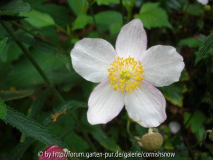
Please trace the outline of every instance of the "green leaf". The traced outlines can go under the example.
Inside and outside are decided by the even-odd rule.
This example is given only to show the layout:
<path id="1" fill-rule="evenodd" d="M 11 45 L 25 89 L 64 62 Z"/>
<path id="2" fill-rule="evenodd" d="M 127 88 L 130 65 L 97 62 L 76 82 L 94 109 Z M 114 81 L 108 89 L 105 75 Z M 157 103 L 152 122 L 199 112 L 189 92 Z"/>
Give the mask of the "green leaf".
<path id="1" fill-rule="evenodd" d="M 5 119 L 6 115 L 6 113 L 7 109 L 5 104 L 3 100 L 0 98 L 0 117 L 1 119 Z"/>
<path id="2" fill-rule="evenodd" d="M 117 35 L 121 29 L 123 24 L 123 22 L 121 21 L 117 21 L 119 22 L 114 23 L 109 26 L 109 28 L 111 35 Z"/>
<path id="3" fill-rule="evenodd" d="M 7 39 L 9 38 L 5 37 L 0 37 L 0 55 L 6 45 Z"/>
<path id="4" fill-rule="evenodd" d="M 0 99 L 1 97 L 4 101 L 8 101 L 18 99 L 24 98 L 30 96 L 34 93 L 34 90 L 18 90 L 16 91 L 0 91 Z"/>
<path id="5" fill-rule="evenodd" d="M 185 38 L 187 39 L 183 39 L 177 44 L 180 46 L 197 47 L 199 47 L 201 43 L 202 42 L 194 38 Z"/>
<path id="6" fill-rule="evenodd" d="M 74 132 L 70 132 L 64 139 L 65 143 L 66 142 L 70 149 L 76 152 L 82 152 L 88 149 L 89 149 L 89 147 L 87 143 L 78 135 Z"/>
<path id="7" fill-rule="evenodd" d="M 179 81 L 185 81 L 189 80 L 189 76 L 188 73 L 184 67 L 184 70 L 181 72 L 181 76 Z"/>
<path id="8" fill-rule="evenodd" d="M 122 17 L 121 13 L 114 11 L 105 11 L 101 12 L 95 15 L 95 19 L 97 24 L 106 25 L 108 26 L 114 23 L 116 23 L 120 21 L 122 21 Z"/>
<path id="9" fill-rule="evenodd" d="M 0 5 L 0 10 L 4 9 L 8 10 L 12 12 L 22 12 L 20 11 L 25 12 L 30 12 L 31 10 L 30 5 L 26 3 L 25 3 L 21 0 L 1 0 Z"/>
<path id="10" fill-rule="evenodd" d="M 34 140 L 32 138 L 28 138 L 23 142 L 18 144 L 15 149 L 14 149 L 10 155 L 10 156 L 9 160 L 19 160 L 27 149 L 32 142 Z"/>
<path id="11" fill-rule="evenodd" d="M 20 57 L 19 62 L 13 66 L 13 70 L 9 73 L 8 77 L 7 86 L 13 86 L 17 88 L 20 88 L 35 85 L 43 84 L 45 83 L 42 77 L 41 76 L 29 60 L 24 56 L 25 57 Z M 55 73 L 54 70 L 56 70 L 63 66 L 63 63 L 60 61 L 54 56 L 52 54 L 43 52 L 35 49 L 31 49 L 30 53 L 31 53 L 36 61 L 45 73 L 50 79 L 53 82 L 55 82 L 53 75 L 58 76 L 56 77 L 60 80 L 64 80 L 63 78 L 67 78 L 70 77 L 68 70 L 65 68 L 67 71 L 65 76 L 63 73 L 60 73 Z M 64 75 L 63 76 L 62 78 L 61 76 L 60 74 Z"/>
<path id="12" fill-rule="evenodd" d="M 190 14 L 197 16 L 202 16 L 204 14 L 203 7 L 202 9 L 201 5 L 197 4 L 198 5 L 194 5 L 190 4 L 191 5 L 186 5 L 183 7 L 183 11 L 185 11 Z M 187 10 L 186 8 L 187 6 Z"/>
<path id="13" fill-rule="evenodd" d="M 40 40 L 41 39 L 33 38 L 23 35 L 18 35 L 17 38 L 25 43 L 29 44 L 34 47 L 39 49 L 45 52 L 47 52 L 51 53 L 59 59 L 63 61 L 68 69 L 71 71 L 71 60 L 70 56 L 66 55 L 63 50 L 52 44 L 48 42 Z"/>
<path id="14" fill-rule="evenodd" d="M 204 136 L 205 131 L 204 126 L 204 122 L 206 121 L 206 117 L 205 116 L 201 111 L 197 110 L 196 110 L 194 114 L 190 120 L 187 126 L 185 127 L 189 128 L 190 127 L 192 131 L 196 136 L 199 141 L 202 140 L 202 139 Z M 190 113 L 186 112 L 185 111 L 184 117 L 184 121 L 185 125 L 191 115 Z"/>
<path id="15" fill-rule="evenodd" d="M 183 93 L 187 91 L 186 85 L 182 82 L 178 82 L 174 83 L 168 86 L 159 88 L 162 92 L 167 100 L 174 104 L 175 105 L 180 106 L 178 107 L 182 107 L 183 105 Z"/>
<path id="16" fill-rule="evenodd" d="M 115 4 L 119 4 L 120 2 L 120 0 L 97 0 L 97 4 L 100 5 L 104 5 Z"/>
<path id="17" fill-rule="evenodd" d="M 72 30 L 81 29 L 83 28 L 88 24 L 93 22 L 92 17 L 84 14 L 79 15 L 76 19 L 75 19 Z"/>
<path id="18" fill-rule="evenodd" d="M 104 147 L 109 150 L 114 152 L 121 151 L 121 149 L 119 145 L 105 133 L 101 130 L 99 126 L 88 126 L 90 127 L 86 127 L 95 139 Z"/>
<path id="19" fill-rule="evenodd" d="M 89 0 L 67 0 L 69 6 L 77 17 L 79 15 L 81 14 L 85 14 L 86 13 L 89 6 L 88 1 Z"/>
<path id="20" fill-rule="evenodd" d="M 4 119 L 5 123 L 8 123 L 22 132 L 35 139 L 42 142 L 43 143 L 49 145 L 57 145 L 63 148 L 67 147 L 61 139 L 56 136 L 51 134 L 49 130 L 48 130 L 32 119 L 27 117 L 23 114 L 7 106 L 7 109 L 6 118 Z"/>
<path id="21" fill-rule="evenodd" d="M 17 16 L 9 15 L 0 15 L 0 21 L 16 21 L 26 18 L 26 17 Z"/>
<path id="22" fill-rule="evenodd" d="M 145 3 L 147 4 L 143 4 L 141 9 L 139 15 L 137 14 L 133 17 L 141 19 L 145 28 L 149 29 L 157 27 L 167 27 L 171 29 L 172 27 L 168 20 L 168 17 L 165 11 L 157 6 L 159 6 L 159 3 Z"/>
<path id="23" fill-rule="evenodd" d="M 70 12 L 69 8 L 68 8 L 64 6 L 53 4 L 41 4 L 35 8 L 37 10 L 41 12 L 49 14 L 54 20 L 56 24 L 57 24 L 65 28 L 66 26 L 67 25 L 72 23 L 72 19 L 70 17 L 69 12 Z"/>
<path id="24" fill-rule="evenodd" d="M 25 141 L 21 143 L 15 148 L 11 154 L 10 158 L 12 158 L 9 160 L 18 160 L 18 158 L 21 158 L 25 151 L 28 147 L 33 141 L 34 140 L 30 137 L 25 140 Z M 56 109 L 54 113 L 60 112 L 65 110 L 63 109 L 66 109 L 67 113 L 75 109 L 77 108 L 75 107 L 85 107 L 88 105 L 82 102 L 74 101 L 68 101 L 70 102 L 66 102 L 57 107 L 59 109 Z M 52 124 L 51 119 L 52 118 L 48 116 L 43 122 L 44 126 L 49 126 L 47 125 Z M 41 102 L 37 103 L 37 105 L 40 105 L 38 104 Z M 64 114 L 61 116 L 62 117 Z M 69 141 L 68 144 L 69 146 Z M 16 157 L 17 154 L 17 159 Z M 46 94 L 45 92 L 44 94 Z M 48 90 L 47 91 L 48 93 Z"/>
<path id="25" fill-rule="evenodd" d="M 46 90 L 42 92 L 42 93 L 33 103 L 30 108 L 30 111 L 28 117 L 36 120 L 37 117 L 42 109 L 43 106 L 49 92 L 49 91 L 48 87 Z"/>
<path id="26" fill-rule="evenodd" d="M 174 10 L 179 10 L 181 7 L 180 2 L 179 4 L 178 0 L 166 0 L 167 5 L 171 8 L 176 9 Z"/>
<path id="27" fill-rule="evenodd" d="M 45 13 L 40 12 L 35 10 L 33 10 L 29 13 L 23 12 L 19 13 L 20 16 L 29 17 L 25 19 L 23 19 L 32 25 L 33 26 L 37 28 L 41 28 L 44 27 L 54 25 L 55 23 L 52 17 L 49 15 Z"/>
<path id="28" fill-rule="evenodd" d="M 201 45 L 198 51 L 197 56 L 195 61 L 195 65 L 202 59 L 205 57 L 210 50 L 211 49 L 213 48 L 213 31 L 205 40 Z"/>

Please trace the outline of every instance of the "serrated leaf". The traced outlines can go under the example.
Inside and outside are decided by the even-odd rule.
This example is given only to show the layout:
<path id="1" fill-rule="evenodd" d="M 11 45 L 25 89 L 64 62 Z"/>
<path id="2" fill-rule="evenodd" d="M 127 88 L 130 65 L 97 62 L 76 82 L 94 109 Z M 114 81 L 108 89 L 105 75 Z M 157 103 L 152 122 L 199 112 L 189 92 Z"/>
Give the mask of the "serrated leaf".
<path id="1" fill-rule="evenodd" d="M 120 2 L 120 0 L 97 0 L 97 4 L 100 5 L 104 5 L 115 4 L 119 4 Z"/>
<path id="2" fill-rule="evenodd" d="M 34 93 L 34 90 L 18 90 L 16 91 L 0 91 L 0 98 L 1 98 L 5 101 L 13 100 L 18 99 L 24 98 L 30 96 Z"/>
<path id="3" fill-rule="evenodd" d="M 198 51 L 197 56 L 195 61 L 195 65 L 202 59 L 205 57 L 210 50 L 211 49 L 213 48 L 213 31 L 205 40 L 201 45 Z"/>
<path id="4" fill-rule="evenodd" d="M 5 119 L 7 109 L 5 104 L 3 100 L 0 98 L 0 117 L 1 119 Z"/>
<path id="5" fill-rule="evenodd" d="M 177 44 L 180 46 L 196 47 L 199 47 L 202 42 L 194 38 L 185 38 L 187 39 L 183 39 Z"/>
<path id="6" fill-rule="evenodd" d="M 86 0 L 76 0 L 78 1 L 74 0 L 67 0 L 69 6 L 72 10 L 74 13 L 74 14 L 78 16 L 79 15 L 84 14 L 86 13 L 89 6 L 88 1 Z"/>
<path id="7" fill-rule="evenodd" d="M 57 145 L 63 148 L 67 147 L 61 139 L 56 136 L 51 134 L 49 130 L 48 130 L 32 119 L 27 117 L 23 114 L 7 106 L 7 110 L 6 117 L 5 119 L 2 119 L 6 122 L 4 123 L 8 123 L 22 132 L 35 139 L 42 142 L 43 143 L 49 145 Z"/>
<path id="8" fill-rule="evenodd" d="M 203 139 L 202 138 L 204 137 L 205 128 L 204 130 L 204 125 L 203 125 L 206 119 L 205 115 L 200 111 L 198 110 L 196 110 L 194 114 L 190 120 L 187 126 L 185 127 L 189 128 L 190 127 L 192 131 L 196 136 L 199 141 Z M 190 113 L 186 112 L 185 111 L 184 117 L 184 121 L 185 125 L 191 115 Z"/>
<path id="9" fill-rule="evenodd" d="M 26 18 L 26 17 L 17 16 L 7 15 L 0 15 L 0 21 L 16 21 Z"/>
<path id="10" fill-rule="evenodd" d="M 19 160 L 22 156 L 29 146 L 33 141 L 34 140 L 30 137 L 31 138 L 27 138 L 24 142 L 18 144 L 15 149 L 14 148 L 12 152 L 11 152 L 9 160 Z"/>
<path id="11" fill-rule="evenodd" d="M 24 12 L 19 13 L 20 16 L 29 17 L 25 19 L 23 19 L 32 25 L 33 26 L 37 28 L 40 28 L 48 26 L 54 25 L 55 23 L 52 17 L 49 15 L 45 13 L 40 12 L 35 10 L 32 10 L 30 13 Z"/>
<path id="12" fill-rule="evenodd" d="M 72 30 L 81 29 L 83 28 L 88 24 L 92 22 L 93 22 L 92 17 L 84 14 L 82 14 L 78 16 L 75 20 L 73 25 Z"/>
<path id="13" fill-rule="evenodd" d="M 90 127 L 86 127 L 95 139 L 104 147 L 109 150 L 114 152 L 121 151 L 121 149 L 119 145 L 105 133 L 101 130 L 99 126 L 88 126 Z"/>
<path id="14" fill-rule="evenodd" d="M 20 11 L 25 12 L 30 12 L 31 10 L 30 5 L 26 3 L 25 3 L 21 0 L 1 0 L 0 5 L 0 10 L 4 9 L 8 10 L 12 12 L 22 12 Z"/>
<path id="15" fill-rule="evenodd" d="M 0 37 L 0 55 L 6 45 L 7 39 L 9 38 L 5 37 Z"/>
<path id="16" fill-rule="evenodd" d="M 22 35 L 18 35 L 17 38 L 25 43 L 29 44 L 34 47 L 39 49 L 45 52 L 47 52 L 51 53 L 59 59 L 63 61 L 68 69 L 69 69 L 70 72 L 71 70 L 71 61 L 70 56 L 66 55 L 63 50 L 52 44 L 48 42 L 44 41 L 41 40 L 36 38 L 32 38 L 28 36 Z"/>
<path id="17" fill-rule="evenodd" d="M 175 105 L 179 106 L 180 107 L 184 106 L 183 105 L 183 93 L 187 91 L 186 85 L 182 82 L 178 82 L 171 84 L 171 85 L 159 88 L 162 92 L 166 99 Z"/>
<path id="18" fill-rule="evenodd" d="M 11 159 L 9 160 L 18 160 L 18 158 L 21 158 L 27 148 L 28 148 L 29 144 L 33 142 L 33 138 L 29 137 L 30 138 L 27 138 L 24 142 L 20 144 L 15 148 L 11 154 Z M 85 107 L 88 105 L 82 102 L 74 101 L 68 101 L 70 102 L 66 102 L 63 104 L 59 105 L 53 114 L 56 113 L 63 111 L 64 111 L 65 108 L 66 110 L 67 113 L 75 109 L 77 108 L 75 107 Z M 44 126 L 49 126 L 47 125 L 52 124 L 51 119 L 52 118 L 48 116 L 43 122 Z M 17 158 L 16 157 L 15 155 L 18 155 Z M 13 153 L 15 154 L 13 157 Z M 15 158 L 17 159 L 13 159 Z"/>
<path id="19" fill-rule="evenodd" d="M 137 14 L 133 17 L 141 19 L 145 28 L 149 29 L 157 27 L 165 27 L 172 28 L 171 24 L 169 23 L 167 14 L 166 13 L 163 9 L 159 8 L 159 3 L 145 3 L 147 4 L 143 4 L 139 14 L 138 16 Z"/>
<path id="20" fill-rule="evenodd" d="M 41 95 L 36 99 L 30 107 L 29 112 L 28 117 L 33 119 L 36 120 L 43 107 L 45 101 L 49 91 L 49 88 L 47 88 L 47 89 L 43 91 Z M 26 136 L 26 134 L 22 134 L 21 138 L 21 142 L 23 142 L 25 140 Z"/>

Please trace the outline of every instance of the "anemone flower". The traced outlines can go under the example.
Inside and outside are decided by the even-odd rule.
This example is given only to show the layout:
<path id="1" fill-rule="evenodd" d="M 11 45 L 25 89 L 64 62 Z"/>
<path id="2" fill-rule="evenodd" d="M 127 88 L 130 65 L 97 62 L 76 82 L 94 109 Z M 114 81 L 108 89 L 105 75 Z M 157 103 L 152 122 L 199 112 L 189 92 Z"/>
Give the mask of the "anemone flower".
<path id="1" fill-rule="evenodd" d="M 87 118 L 90 124 L 105 124 L 117 116 L 124 106 L 124 104 L 130 118 L 144 127 L 156 127 L 166 120 L 166 115 L 165 111 L 166 103 L 163 95 L 155 86 L 159 87 L 166 86 L 178 81 L 184 67 L 183 58 L 179 55 L 174 47 L 158 45 L 150 48 L 146 51 L 147 45 L 147 36 L 140 19 L 135 19 L 123 26 L 117 38 L 115 48 L 115 50 L 111 44 L 104 40 L 99 38 L 85 38 L 77 42 L 71 52 L 72 65 L 76 72 L 89 81 L 99 83 L 90 95 L 88 103 L 89 108 L 87 114 Z"/>
<path id="2" fill-rule="evenodd" d="M 208 0 L 197 0 L 198 2 L 204 5 L 208 4 Z"/>

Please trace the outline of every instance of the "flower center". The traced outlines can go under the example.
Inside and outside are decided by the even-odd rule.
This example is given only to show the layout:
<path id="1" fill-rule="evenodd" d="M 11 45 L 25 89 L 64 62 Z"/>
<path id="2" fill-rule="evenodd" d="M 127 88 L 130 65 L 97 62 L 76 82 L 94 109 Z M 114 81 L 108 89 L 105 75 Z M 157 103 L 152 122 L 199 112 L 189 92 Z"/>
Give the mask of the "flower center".
<path id="1" fill-rule="evenodd" d="M 144 72 L 143 66 L 142 65 L 140 61 L 135 61 L 133 57 L 132 59 L 129 55 L 129 58 L 124 59 L 124 58 L 117 57 L 117 58 L 112 64 L 111 62 L 112 67 L 110 68 L 108 68 L 109 76 L 108 76 L 111 86 L 112 87 L 113 87 L 115 91 L 120 89 L 123 94 L 125 90 L 126 91 L 131 94 L 135 89 L 137 90 L 142 84 L 142 82 L 141 82 L 144 78 L 143 72 Z"/>

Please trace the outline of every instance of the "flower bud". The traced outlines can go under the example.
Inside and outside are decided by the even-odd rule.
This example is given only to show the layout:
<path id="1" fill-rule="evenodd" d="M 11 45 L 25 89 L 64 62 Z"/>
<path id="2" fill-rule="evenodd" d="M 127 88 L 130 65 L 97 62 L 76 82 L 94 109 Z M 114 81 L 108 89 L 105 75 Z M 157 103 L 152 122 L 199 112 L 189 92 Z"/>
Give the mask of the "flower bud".
<path id="1" fill-rule="evenodd" d="M 163 138 L 161 134 L 157 132 L 150 132 L 152 133 L 148 133 L 142 136 L 141 140 L 143 148 L 149 151 L 158 151 L 162 145 L 163 143 Z"/>
<path id="2" fill-rule="evenodd" d="M 40 150 L 39 155 L 39 160 L 67 160 L 67 158 L 65 154 L 65 151 L 60 147 L 55 145 L 51 145 L 42 152 Z"/>
<path id="3" fill-rule="evenodd" d="M 213 131 L 211 131 L 211 133 L 209 134 L 209 138 L 212 142 L 213 140 Z"/>
<path id="4" fill-rule="evenodd" d="M 204 11 L 210 11 L 211 10 L 211 6 L 209 5 L 205 5 L 204 7 Z"/>

